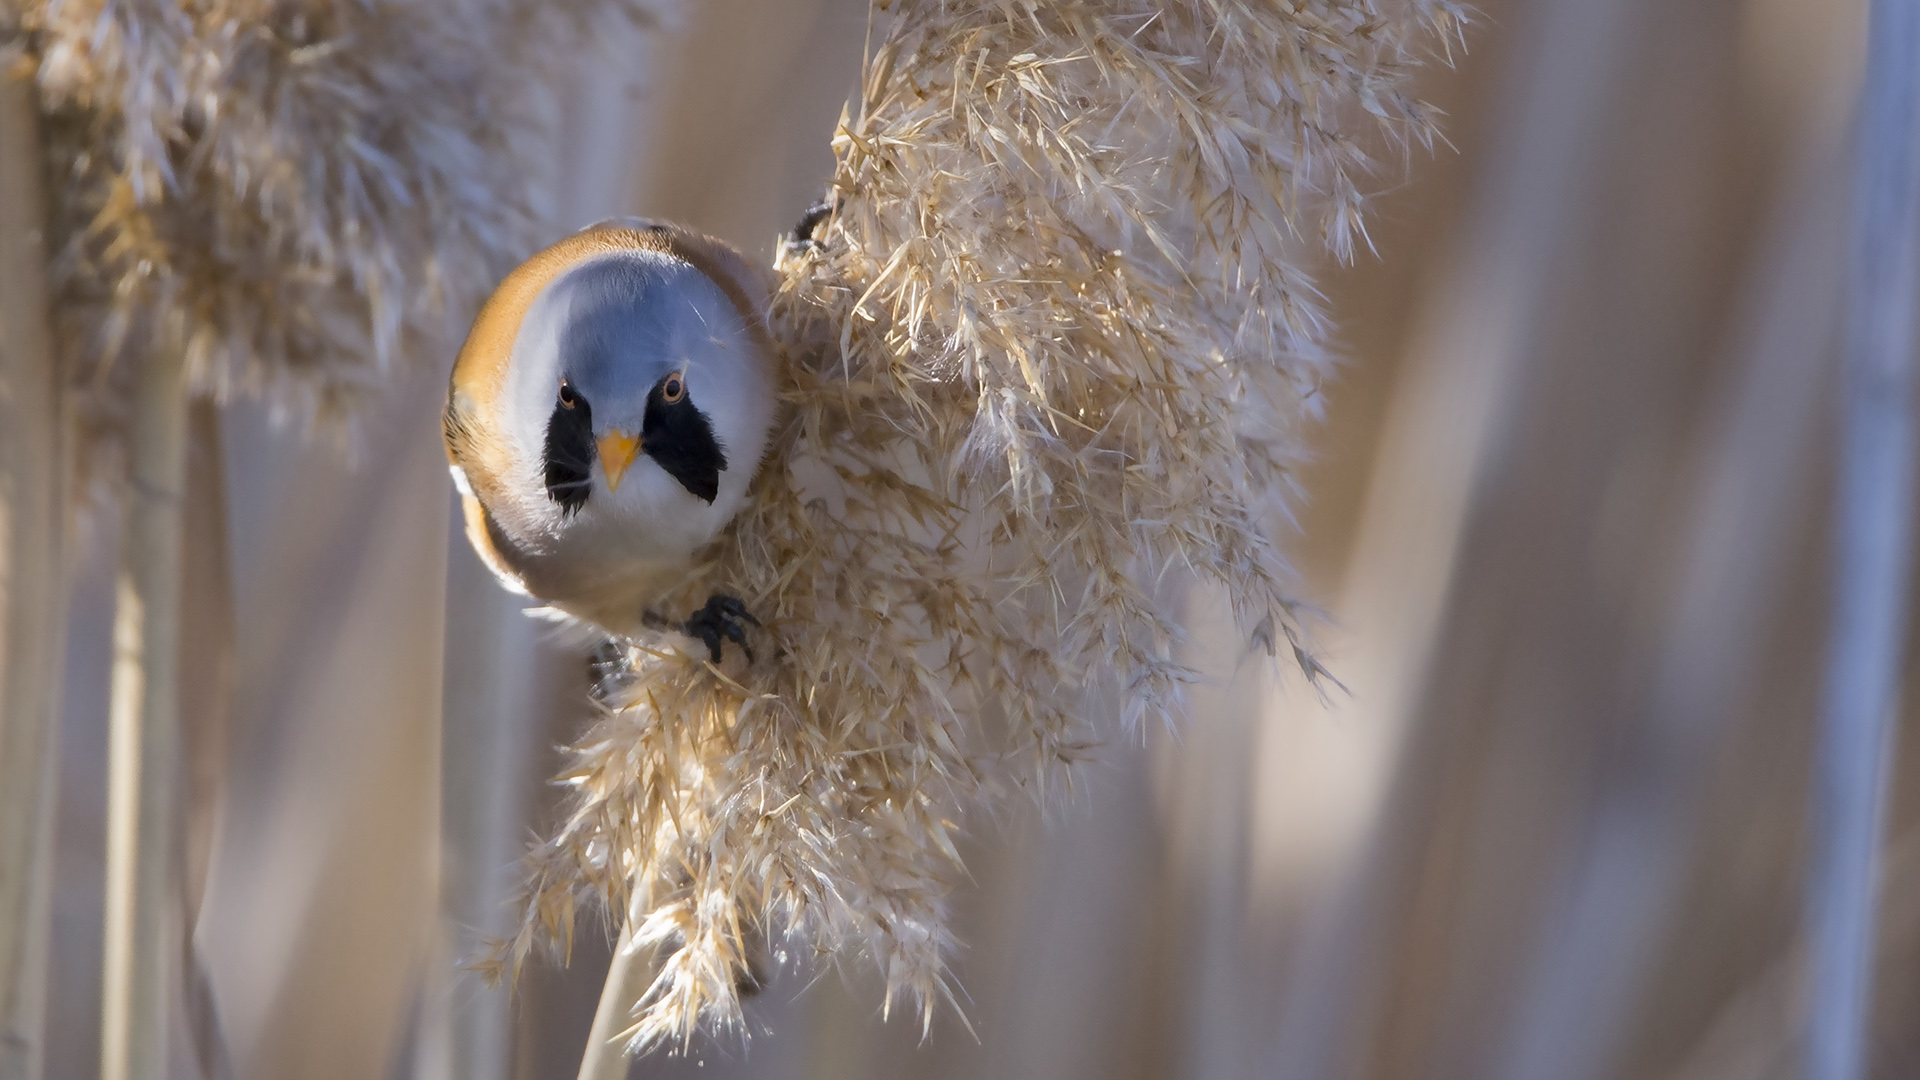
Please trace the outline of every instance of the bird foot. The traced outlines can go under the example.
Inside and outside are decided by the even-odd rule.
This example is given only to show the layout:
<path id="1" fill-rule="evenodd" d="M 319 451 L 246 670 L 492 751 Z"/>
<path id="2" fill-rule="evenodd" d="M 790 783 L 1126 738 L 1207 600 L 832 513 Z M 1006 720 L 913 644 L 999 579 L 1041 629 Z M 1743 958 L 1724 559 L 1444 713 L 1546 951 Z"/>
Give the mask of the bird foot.
<path id="1" fill-rule="evenodd" d="M 708 648 L 711 661 L 717 665 L 723 658 L 723 641 L 732 641 L 740 647 L 750 664 L 754 661 L 754 655 L 740 621 L 756 626 L 761 625 L 738 598 L 713 593 L 703 607 L 692 613 L 681 626 L 682 632 L 703 642 Z"/>
<path id="2" fill-rule="evenodd" d="M 814 234 L 819 225 L 827 219 L 838 207 L 837 200 L 825 199 L 809 207 L 793 231 L 790 242 L 804 245 L 816 242 Z"/>
<path id="3" fill-rule="evenodd" d="M 787 256 L 795 256 L 820 245 L 814 234 L 818 228 L 839 207 L 837 200 L 824 200 L 810 207 L 784 243 L 784 251 Z"/>
<path id="4" fill-rule="evenodd" d="M 591 694 L 598 700 L 610 700 L 631 675 L 628 653 L 619 640 L 609 637 L 596 644 L 588 655 L 588 669 L 592 682 Z"/>

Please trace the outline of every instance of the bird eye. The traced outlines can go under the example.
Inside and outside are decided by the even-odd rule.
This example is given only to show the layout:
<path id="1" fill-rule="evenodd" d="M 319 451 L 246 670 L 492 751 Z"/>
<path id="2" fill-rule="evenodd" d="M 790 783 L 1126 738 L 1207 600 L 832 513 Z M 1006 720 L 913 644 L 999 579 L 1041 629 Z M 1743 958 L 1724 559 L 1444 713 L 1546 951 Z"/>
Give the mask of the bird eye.
<path id="1" fill-rule="evenodd" d="M 684 397 L 685 389 L 682 377 L 677 373 L 667 377 L 661 388 L 662 399 L 669 404 L 676 403 Z"/>
<path id="2" fill-rule="evenodd" d="M 559 402 L 565 409 L 573 409 L 578 401 L 577 394 L 568 382 L 564 381 L 560 384 L 559 395 Z"/>

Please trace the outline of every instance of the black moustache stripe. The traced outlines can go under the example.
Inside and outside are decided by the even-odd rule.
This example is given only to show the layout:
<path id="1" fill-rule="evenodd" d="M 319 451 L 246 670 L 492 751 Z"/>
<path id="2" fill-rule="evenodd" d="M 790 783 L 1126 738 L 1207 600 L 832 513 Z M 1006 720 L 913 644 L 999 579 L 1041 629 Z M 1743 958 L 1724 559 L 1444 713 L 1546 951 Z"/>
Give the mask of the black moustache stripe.
<path id="1" fill-rule="evenodd" d="M 569 515 L 576 513 L 585 505 L 591 489 L 590 472 L 596 453 L 592 431 L 591 408 L 584 396 L 575 394 L 575 403 L 571 408 L 557 401 L 548 423 L 544 448 L 544 480 L 549 497 Z"/>
<path id="2" fill-rule="evenodd" d="M 678 401 L 670 403 L 664 399 L 664 380 L 649 393 L 643 420 L 642 449 L 689 492 L 711 505 L 718 493 L 719 473 L 727 469 L 727 458 L 715 436 L 708 416 L 693 405 L 690 394 L 684 392 Z"/>

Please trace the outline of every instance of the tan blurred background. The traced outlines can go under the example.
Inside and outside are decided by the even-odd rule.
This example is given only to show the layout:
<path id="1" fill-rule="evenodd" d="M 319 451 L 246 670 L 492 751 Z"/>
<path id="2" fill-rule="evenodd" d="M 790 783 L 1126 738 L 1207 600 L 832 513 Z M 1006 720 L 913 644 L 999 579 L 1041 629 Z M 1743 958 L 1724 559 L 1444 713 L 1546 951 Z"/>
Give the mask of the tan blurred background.
<path id="1" fill-rule="evenodd" d="M 1204 587 L 1189 595 L 1198 662 L 1213 674 L 1183 731 L 1119 734 L 1074 804 L 972 822 L 971 881 L 954 896 L 967 1020 L 882 1023 L 877 981 L 786 972 L 751 1005 L 751 1042 L 734 1033 L 635 1065 L 635 1077 L 1540 1080 L 1767 1078 L 1792 1075 L 1800 1009 L 1798 951 L 1810 749 L 1822 641 L 1850 117 L 1861 66 L 1864 6 L 1852 0 L 1481 0 L 1466 52 L 1423 78 L 1453 146 L 1385 162 L 1371 224 L 1378 255 L 1323 272 L 1348 364 L 1331 402 L 1294 550 L 1326 621 L 1320 643 L 1350 693 L 1323 702 L 1237 642 Z M 546 1080 L 573 1076 L 606 963 L 605 939 L 584 933 L 569 966 L 534 969 L 512 995 L 484 989 L 454 963 L 507 925 L 513 858 L 553 808 L 549 777 L 584 708 L 586 662 L 519 615 L 455 534 L 436 420 L 446 356 L 366 418 L 356 454 L 308 444 L 247 405 L 197 418 L 195 489 L 202 529 L 188 632 L 207 681 L 192 726 L 195 951 L 180 975 L 217 1008 L 218 1075 L 273 1080 Z M 620 212 L 673 217 L 767 257 L 831 171 L 827 137 L 857 77 L 867 17 L 861 0 L 705 0 L 668 34 L 612 40 L 586 58 L 538 153 L 554 233 Z M 95 1076 L 113 519 L 94 511 L 76 589 L 61 762 L 48 1076 Z M 1920 1074 L 1920 815 L 1911 740 L 1896 769 L 1873 1062 L 1878 1078 Z M 183 1048 L 177 1076 L 202 1075 Z"/>

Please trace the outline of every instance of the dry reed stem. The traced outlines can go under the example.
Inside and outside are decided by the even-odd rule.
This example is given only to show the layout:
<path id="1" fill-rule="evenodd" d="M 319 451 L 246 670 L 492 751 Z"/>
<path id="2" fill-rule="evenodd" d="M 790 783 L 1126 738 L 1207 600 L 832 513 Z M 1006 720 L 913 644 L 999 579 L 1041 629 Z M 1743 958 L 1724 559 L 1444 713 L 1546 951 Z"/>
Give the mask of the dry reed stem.
<path id="1" fill-rule="evenodd" d="M 1812 1003 L 1804 1066 L 1807 1080 L 1851 1080 L 1865 1075 L 1878 905 L 1876 884 L 1910 592 L 1915 491 L 1914 369 L 1920 340 L 1915 297 L 1920 288 L 1920 0 L 1874 0 L 1870 10 L 1867 65 L 1858 124 L 1849 288 L 1844 350 L 1846 419 L 1835 527 L 1834 587 L 1817 759 L 1814 856 L 1808 888 Z"/>
<path id="2" fill-rule="evenodd" d="M 43 1048 L 42 1021 L 44 940 L 49 934 L 51 777 L 65 632 L 64 508 L 61 500 L 67 443 L 49 313 L 42 232 L 45 219 L 43 192 L 36 166 L 41 154 L 29 84 L 11 72 L 10 56 L 0 48 L 0 1080 L 37 1080 Z"/>
<path id="3" fill-rule="evenodd" d="M 101 1051 L 101 1080 L 165 1080 L 168 1066 L 169 994 L 179 848 L 178 810 L 179 703 L 177 694 L 187 440 L 188 392 L 185 365 L 178 352 L 153 350 L 141 362 L 128 448 L 132 472 L 117 582 L 111 687 Z"/>
<path id="4" fill-rule="evenodd" d="M 625 1080 L 629 1070 L 629 1057 L 626 1051 L 635 1006 L 646 994 L 651 956 L 647 950 L 635 946 L 630 927 L 624 927 L 613 948 L 606 982 L 594 1017 L 578 1074 L 578 1080 Z"/>
<path id="5" fill-rule="evenodd" d="M 647 0 L 470 0 L 454 5 L 388 0 L 0 0 L 0 48 L 22 52 L 36 81 L 45 141 L 27 161 L 53 179 L 46 226 L 62 377 L 86 426 L 78 472 L 93 478 L 124 476 L 128 518 L 116 636 L 104 1077 L 158 1076 L 164 1065 L 167 880 L 177 870 L 174 661 L 179 605 L 182 440 L 188 395 L 264 394 L 276 411 L 342 427 L 358 405 L 381 391 L 404 346 L 425 357 L 454 339 L 478 298 L 531 246 L 528 184 L 515 154 L 538 111 L 542 77 L 561 72 L 604 13 L 650 19 Z"/>
<path id="6" fill-rule="evenodd" d="M 1314 0 L 1293 6 L 1223 0 L 1021 3 L 931 0 L 894 5 L 867 66 L 861 107 L 835 133 L 837 211 L 811 244 L 786 251 L 770 323 L 786 350 L 788 415 L 750 505 L 666 607 L 695 603 L 713 589 L 739 594 L 769 627 L 757 665 L 716 668 L 664 641 L 633 643 L 563 781 L 575 791 L 568 818 L 532 856 L 523 932 L 493 959 L 496 974 L 515 970 L 539 939 L 570 940 L 582 900 L 634 913 L 633 940 L 658 957 L 629 1045 L 686 1044 L 699 1026 L 738 1027 L 740 986 L 782 963 L 861 955 L 927 1024 L 949 987 L 947 894 L 964 871 L 954 842 L 968 807 L 1015 792 L 1057 793 L 1109 730 L 1173 718 L 1193 673 L 1173 658 L 1183 630 L 1161 601 L 1169 576 L 1194 574 L 1224 583 L 1247 638 L 1319 675 L 1276 541 L 1296 492 L 1292 475 L 1329 366 L 1326 319 L 1306 268 L 1320 246 L 1346 259 L 1360 242 L 1369 145 L 1430 144 L 1434 120 L 1402 90 L 1411 68 L 1458 33 L 1460 10 L 1444 0 Z"/>

